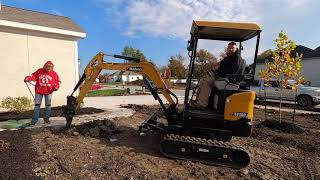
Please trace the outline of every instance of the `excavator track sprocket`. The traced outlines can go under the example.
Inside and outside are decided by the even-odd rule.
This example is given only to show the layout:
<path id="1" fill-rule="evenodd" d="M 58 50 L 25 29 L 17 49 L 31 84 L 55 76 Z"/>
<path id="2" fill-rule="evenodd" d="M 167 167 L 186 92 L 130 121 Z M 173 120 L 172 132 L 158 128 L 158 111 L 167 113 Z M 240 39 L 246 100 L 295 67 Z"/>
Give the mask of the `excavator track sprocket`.
<path id="1" fill-rule="evenodd" d="M 242 148 L 225 142 L 193 137 L 187 136 L 183 136 L 172 134 L 166 134 L 160 144 L 160 152 L 165 156 L 170 158 L 186 160 L 195 161 L 200 162 L 205 164 L 222 166 L 234 168 L 239 169 L 246 167 L 250 162 L 250 157 L 248 153 Z"/>

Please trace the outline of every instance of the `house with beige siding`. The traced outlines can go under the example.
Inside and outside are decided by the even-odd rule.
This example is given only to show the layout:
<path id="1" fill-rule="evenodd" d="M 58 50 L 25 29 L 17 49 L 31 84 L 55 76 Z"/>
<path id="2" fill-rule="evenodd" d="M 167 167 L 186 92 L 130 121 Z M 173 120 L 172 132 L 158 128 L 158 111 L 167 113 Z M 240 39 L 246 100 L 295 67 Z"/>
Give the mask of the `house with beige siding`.
<path id="1" fill-rule="evenodd" d="M 55 65 L 54 69 L 60 77 L 62 83 L 60 90 L 54 93 L 52 103 L 53 106 L 64 105 L 66 102 L 66 97 L 72 90 L 79 78 L 78 57 L 78 40 L 87 36 L 82 28 L 71 19 L 67 17 L 39 12 L 18 8 L 2 5 L 0 12 L 0 76 L 2 84 L 0 90 L 0 99 L 10 96 L 12 97 L 25 96 L 32 98 L 23 80 L 25 76 L 29 75 L 44 65 L 46 61 L 51 60 Z"/>
<path id="2" fill-rule="evenodd" d="M 302 67 L 302 74 L 305 78 L 306 80 L 310 81 L 311 85 L 311 86 L 320 87 L 320 73 L 319 69 L 320 65 L 320 45 L 319 47 L 315 49 L 311 49 L 307 47 L 301 45 L 300 44 L 292 54 L 294 57 L 296 53 L 296 52 L 300 54 L 301 52 L 303 55 L 303 57 L 301 61 Z M 265 65 L 264 60 L 257 60 L 256 70 L 255 75 L 255 79 L 259 79 L 258 75 L 260 70 L 261 69 L 265 69 Z M 273 58 L 269 57 L 265 58 L 270 60 Z"/>
<path id="3" fill-rule="evenodd" d="M 143 80 L 143 76 L 140 74 L 128 71 L 117 71 L 115 72 L 109 76 L 113 78 L 111 78 L 111 81 L 116 82 L 131 82 L 139 80 Z"/>

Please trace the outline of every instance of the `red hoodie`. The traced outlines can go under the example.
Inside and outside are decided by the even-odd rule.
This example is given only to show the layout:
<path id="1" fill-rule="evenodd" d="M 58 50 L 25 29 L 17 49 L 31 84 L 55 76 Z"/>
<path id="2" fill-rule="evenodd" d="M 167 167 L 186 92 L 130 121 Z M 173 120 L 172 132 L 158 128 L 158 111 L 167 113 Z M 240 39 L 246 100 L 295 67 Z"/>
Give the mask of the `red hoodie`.
<path id="1" fill-rule="evenodd" d="M 27 76 L 25 79 L 29 81 L 35 81 L 36 83 L 35 88 L 35 92 L 39 94 L 45 94 L 43 95 L 51 94 L 52 92 L 60 87 L 60 82 L 59 77 L 56 72 L 52 70 L 48 72 L 45 69 L 46 66 L 50 64 L 52 65 L 54 64 L 50 61 L 47 61 L 44 66 L 44 67 L 39 69 L 30 76 Z"/>

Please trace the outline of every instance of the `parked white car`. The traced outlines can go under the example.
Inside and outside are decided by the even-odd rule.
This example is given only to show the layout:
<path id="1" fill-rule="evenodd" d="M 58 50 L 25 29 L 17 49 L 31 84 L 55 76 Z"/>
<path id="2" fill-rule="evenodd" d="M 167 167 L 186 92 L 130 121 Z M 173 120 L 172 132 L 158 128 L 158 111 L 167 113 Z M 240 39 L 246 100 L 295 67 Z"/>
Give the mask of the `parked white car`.
<path id="1" fill-rule="evenodd" d="M 320 104 L 320 89 L 319 87 L 315 87 L 300 85 L 297 89 L 297 103 L 299 106 L 306 107 L 311 107 L 314 105 Z M 263 81 L 258 81 L 257 84 L 250 87 L 251 90 L 256 92 L 256 97 L 259 99 L 264 99 L 266 96 L 266 99 L 272 99 L 279 100 L 280 98 L 280 89 L 278 81 L 272 81 L 270 82 L 271 86 L 267 87 L 265 87 Z M 295 99 L 295 92 L 291 90 L 290 84 L 294 84 L 294 81 L 290 80 L 289 83 L 289 88 L 283 90 L 282 96 L 283 100 L 292 101 L 296 100 Z"/>

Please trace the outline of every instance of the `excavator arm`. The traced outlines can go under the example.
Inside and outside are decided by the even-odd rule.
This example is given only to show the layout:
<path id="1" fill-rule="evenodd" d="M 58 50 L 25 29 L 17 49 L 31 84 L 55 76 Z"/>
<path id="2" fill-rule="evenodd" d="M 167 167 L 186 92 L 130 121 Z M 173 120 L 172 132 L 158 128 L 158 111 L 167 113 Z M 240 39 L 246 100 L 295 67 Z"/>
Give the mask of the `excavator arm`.
<path id="1" fill-rule="evenodd" d="M 130 57 L 123 56 L 119 55 L 108 55 L 104 53 L 100 52 L 92 58 L 92 59 L 87 65 L 82 76 L 76 85 L 71 95 L 67 97 L 67 104 L 64 108 L 64 115 L 67 121 L 67 129 L 71 126 L 72 119 L 84 98 L 91 87 L 102 70 L 118 70 L 129 71 L 141 74 L 144 76 L 145 81 L 149 87 L 150 90 L 155 99 L 158 100 L 164 111 L 168 111 L 176 108 L 177 102 L 174 101 L 171 95 L 175 97 L 177 101 L 177 97 L 167 88 L 163 80 L 157 71 L 154 65 L 147 60 Z M 104 56 L 111 56 L 115 58 L 119 58 L 124 59 L 128 61 L 128 63 L 110 63 L 104 61 Z M 166 107 L 157 93 L 157 90 L 161 90 L 160 91 L 169 103 L 169 107 Z M 149 83 L 148 79 L 152 81 L 156 85 L 157 89 L 153 89 Z M 80 91 L 77 97 L 72 96 L 80 87 Z"/>

